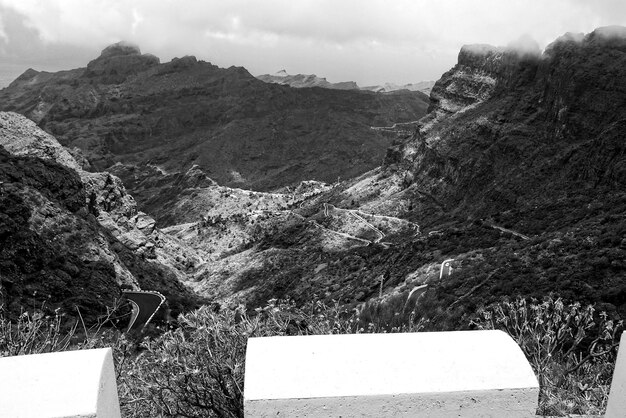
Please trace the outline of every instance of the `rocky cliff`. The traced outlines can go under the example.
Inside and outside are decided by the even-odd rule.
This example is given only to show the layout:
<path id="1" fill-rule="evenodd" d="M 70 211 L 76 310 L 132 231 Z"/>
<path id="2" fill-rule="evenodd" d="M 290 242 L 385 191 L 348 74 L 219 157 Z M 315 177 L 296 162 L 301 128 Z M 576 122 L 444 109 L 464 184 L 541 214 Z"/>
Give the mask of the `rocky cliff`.
<path id="1" fill-rule="evenodd" d="M 417 185 L 428 191 L 452 210 L 484 216 L 496 208 L 510 208 L 528 205 L 531 200 L 555 200 L 576 192 L 592 191 L 597 195 L 620 189 L 626 178 L 624 159 L 623 113 L 626 107 L 626 88 L 623 84 L 624 74 L 618 68 L 624 64 L 624 38 L 609 36 L 598 30 L 584 37 L 564 36 L 549 46 L 543 54 L 520 54 L 517 50 L 464 48 L 459 55 L 459 63 L 439 80 L 432 91 L 430 112 L 415 138 L 401 146 L 403 156 L 397 161 L 408 168 Z"/>

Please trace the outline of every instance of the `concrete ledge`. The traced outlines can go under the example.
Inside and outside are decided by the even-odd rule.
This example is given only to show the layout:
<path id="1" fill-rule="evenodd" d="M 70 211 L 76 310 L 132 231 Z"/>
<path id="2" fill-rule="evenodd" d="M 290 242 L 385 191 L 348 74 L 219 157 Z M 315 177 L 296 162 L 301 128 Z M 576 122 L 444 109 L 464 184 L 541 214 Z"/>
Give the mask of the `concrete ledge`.
<path id="1" fill-rule="evenodd" d="M 120 418 L 120 411 L 111 348 L 73 351 L 0 358 L 0 417 L 41 418 L 67 418 L 71 417 L 92 418 Z"/>
<path id="2" fill-rule="evenodd" d="M 462 416 L 527 417 L 534 416 L 537 405 L 539 387 L 532 370 L 517 344 L 505 333 L 498 331 L 469 331 L 460 332 L 338 335 L 252 338 L 248 342 L 246 362 L 244 405 L 246 417 L 267 417 L 271 416 L 306 417 L 356 416 L 365 417 L 455 417 Z"/>
<path id="3" fill-rule="evenodd" d="M 624 332 L 621 337 L 619 350 L 616 362 L 610 390 L 605 417 L 606 418 L 617 418 L 626 416 L 626 332 Z"/>

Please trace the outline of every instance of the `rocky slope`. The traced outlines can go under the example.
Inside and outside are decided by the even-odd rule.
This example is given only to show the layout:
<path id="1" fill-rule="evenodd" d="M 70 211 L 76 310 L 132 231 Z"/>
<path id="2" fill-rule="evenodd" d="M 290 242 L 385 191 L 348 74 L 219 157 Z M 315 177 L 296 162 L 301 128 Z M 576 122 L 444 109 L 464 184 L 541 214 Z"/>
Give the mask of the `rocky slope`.
<path id="1" fill-rule="evenodd" d="M 42 131 L 31 121 L 20 115 L 0 112 L 0 197 L 2 207 L 0 249 L 0 303 L 12 316 L 22 309 L 44 306 L 46 310 L 60 309 L 75 316 L 77 307 L 90 322 L 116 304 L 122 288 L 157 290 L 167 295 L 172 309 L 177 313 L 200 300 L 178 281 L 194 260 L 189 254 L 184 261 L 178 253 L 190 251 L 154 227 L 154 220 L 137 210 L 134 200 L 125 190 L 119 179 L 107 173 L 89 173 L 82 170 L 77 162 L 53 137 Z"/>
<path id="2" fill-rule="evenodd" d="M 297 89 L 261 82 L 242 68 L 232 67 L 225 70 L 189 56 L 161 64 L 155 56 L 141 54 L 138 48 L 123 44 L 116 44 L 104 50 L 101 56 L 89 63 L 87 67 L 53 74 L 28 70 L 7 88 L 0 91 L 0 109 L 15 111 L 26 115 L 70 149 L 79 149 L 82 163 L 90 170 L 105 170 L 119 162 L 127 168 L 118 172 L 133 194 L 133 177 L 123 177 L 132 171 L 142 177 L 150 176 L 153 169 L 144 170 L 147 163 L 169 176 L 185 173 L 194 166 L 221 185 L 267 190 L 309 180 L 334 181 L 363 173 L 379 164 L 389 143 L 389 137 L 369 127 L 415 120 L 424 115 L 428 103 L 423 95 L 378 95 L 368 92 L 321 89 Z"/>
<path id="3" fill-rule="evenodd" d="M 457 65 L 441 77 L 432 90 L 430 113 L 419 124 L 419 131 L 407 140 L 400 140 L 388 150 L 383 166 L 282 209 L 282 219 L 265 228 L 270 232 L 252 239 L 197 276 L 197 290 L 219 297 L 241 297 L 253 307 L 271 297 L 291 296 L 301 303 L 311 299 L 312 295 L 353 305 L 377 297 L 382 283 L 383 297 L 396 313 L 406 310 L 408 293 L 418 285 L 429 284 L 417 307 L 438 327 L 450 320 L 463 327 L 477 306 L 503 296 L 521 295 L 539 297 L 552 292 L 567 299 L 598 303 L 612 314 L 626 315 L 626 138 L 624 134 L 626 107 L 626 39 L 621 28 L 599 29 L 585 36 L 564 35 L 542 53 L 481 46 L 463 47 Z M 452 276 L 439 282 L 439 263 L 454 258 Z M 235 220 L 204 224 L 198 234 L 229 226 Z"/>

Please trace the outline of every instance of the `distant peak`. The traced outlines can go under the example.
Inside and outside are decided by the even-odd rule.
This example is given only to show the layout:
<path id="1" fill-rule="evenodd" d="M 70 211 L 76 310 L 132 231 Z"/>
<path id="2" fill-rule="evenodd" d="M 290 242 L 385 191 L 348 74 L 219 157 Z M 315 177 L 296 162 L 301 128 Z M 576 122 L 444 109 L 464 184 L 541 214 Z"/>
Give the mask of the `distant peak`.
<path id="1" fill-rule="evenodd" d="M 196 57 L 192 55 L 187 55 L 181 58 L 176 57 L 171 60 L 171 65 L 175 68 L 186 68 L 191 67 L 197 64 L 198 62 Z"/>
<path id="2" fill-rule="evenodd" d="M 275 76 L 282 76 L 280 77 L 288 76 L 288 74 L 285 69 L 283 69 L 275 73 Z"/>
<path id="3" fill-rule="evenodd" d="M 585 37 L 585 34 L 581 32 L 577 33 L 568 32 L 556 39 L 551 45 L 554 44 L 571 42 L 578 43 L 578 44 L 582 43 Z M 546 49 L 550 49 L 549 45 Z"/>
<path id="4" fill-rule="evenodd" d="M 89 62 L 87 66 L 87 70 L 84 74 L 85 77 L 100 77 L 100 82 L 107 84 L 118 84 L 124 81 L 129 75 L 136 74 L 160 63 L 158 58 L 150 54 L 142 54 L 138 46 L 124 41 L 109 46 L 104 49 L 99 57 Z"/>
<path id="5" fill-rule="evenodd" d="M 34 77 L 40 73 L 32 68 L 28 68 L 27 70 L 18 77 L 18 79 L 30 79 Z"/>
<path id="6" fill-rule="evenodd" d="M 609 38 L 626 38 L 626 27 L 617 25 L 608 26 L 600 27 L 592 32 L 597 35 Z"/>
<path id="7" fill-rule="evenodd" d="M 528 35 L 524 35 L 516 40 L 508 44 L 505 51 L 516 53 L 519 57 L 530 56 L 540 56 L 542 52 L 538 42 Z"/>
<path id="8" fill-rule="evenodd" d="M 622 26 L 615 25 L 609 26 L 600 27 L 596 29 L 588 35 L 588 39 L 593 40 L 598 39 L 608 41 L 613 40 L 617 40 L 621 42 L 626 40 L 626 27 Z"/>
<path id="9" fill-rule="evenodd" d="M 137 45 L 124 41 L 119 42 L 108 46 L 101 52 L 100 58 L 105 58 L 115 56 L 137 55 L 141 55 L 140 49 Z"/>
<path id="10" fill-rule="evenodd" d="M 479 55 L 484 56 L 493 53 L 501 52 L 501 48 L 486 44 L 472 44 L 468 45 L 463 45 L 461 49 L 461 53 L 464 53 L 474 55 Z"/>

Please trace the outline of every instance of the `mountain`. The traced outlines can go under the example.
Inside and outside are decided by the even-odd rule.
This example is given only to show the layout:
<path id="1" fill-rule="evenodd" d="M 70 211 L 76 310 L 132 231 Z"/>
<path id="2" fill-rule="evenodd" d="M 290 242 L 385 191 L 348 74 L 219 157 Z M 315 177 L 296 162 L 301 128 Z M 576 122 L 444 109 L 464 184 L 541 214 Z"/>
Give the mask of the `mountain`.
<path id="1" fill-rule="evenodd" d="M 0 112 L 0 281 L 0 304 L 11 317 L 30 307 L 40 307 L 49 312 L 59 309 L 70 316 L 76 316 L 78 311 L 91 324 L 109 308 L 115 306 L 124 288 L 155 290 L 167 295 L 170 309 L 175 312 L 187 311 L 201 300 L 179 281 L 185 263 L 190 264 L 194 253 L 154 227 L 154 220 L 137 210 L 133 198 L 127 194 L 119 179 L 107 173 L 89 173 L 82 170 L 74 158 L 52 137 L 39 129 L 33 122 L 18 114 Z M 182 253 L 189 253 L 185 261 L 180 258 Z"/>
<path id="2" fill-rule="evenodd" d="M 193 226 L 196 235 L 229 240 L 244 231 L 248 234 L 196 277 L 194 288 L 209 297 L 245 300 L 252 308 L 272 297 L 290 297 L 301 303 L 317 298 L 355 306 L 375 299 L 395 314 L 405 315 L 414 308 L 436 328 L 448 325 L 467 327 L 478 306 L 508 296 L 542 297 L 551 293 L 571 301 L 594 302 L 611 315 L 626 315 L 626 129 L 626 37 L 624 28 L 601 28 L 587 35 L 566 34 L 542 52 L 476 45 L 461 48 L 457 64 L 433 86 L 429 114 L 418 123 L 418 132 L 406 139 L 396 139 L 379 168 L 301 198 L 281 202 L 260 212 L 242 205 L 239 213 L 211 218 Z M 452 276 L 440 280 L 439 266 L 446 259 L 454 259 Z M 410 291 L 426 283 L 417 306 L 409 302 Z M 221 203 L 214 199 L 211 211 L 215 215 L 227 201 L 242 198 L 229 194 Z M 180 238 L 193 235 L 180 228 Z"/>
<path id="3" fill-rule="evenodd" d="M 431 91 L 436 81 L 422 81 L 420 82 L 400 85 L 393 83 L 386 83 L 382 85 L 377 85 L 361 87 L 360 90 L 365 90 L 377 92 L 389 92 L 401 90 L 405 90 L 412 91 L 421 92 L 429 96 Z"/>
<path id="4" fill-rule="evenodd" d="M 330 83 L 324 78 L 320 78 L 314 74 L 310 75 L 302 74 L 290 75 L 283 69 L 272 75 L 266 74 L 257 76 L 258 79 L 267 83 L 271 83 L 290 86 L 296 88 L 318 87 L 330 89 L 349 90 L 357 90 L 370 91 L 380 93 L 386 93 L 404 90 L 415 92 L 420 92 L 428 96 L 436 81 L 425 81 L 401 85 L 394 83 L 386 83 L 383 85 L 376 85 L 359 87 L 356 82 L 351 81 L 334 83 Z"/>
<path id="5" fill-rule="evenodd" d="M 305 74 L 289 75 L 285 70 L 281 70 L 273 75 L 267 74 L 257 76 L 258 79 L 267 83 L 271 83 L 290 86 L 295 88 L 318 87 L 330 89 L 349 90 L 358 90 L 359 88 L 357 84 L 353 81 L 334 83 L 330 83 L 324 78 L 317 77 L 316 75 L 303 75 Z"/>
<path id="6" fill-rule="evenodd" d="M 389 135 L 369 128 L 415 120 L 424 115 L 428 105 L 427 96 L 413 94 L 379 95 L 369 92 L 322 89 L 298 89 L 261 82 L 240 67 L 220 68 L 188 56 L 165 63 L 131 45 L 117 43 L 107 48 L 84 68 L 51 73 L 28 70 L 0 92 L 0 109 L 24 114 L 70 149 L 86 169 L 101 171 L 118 165 L 118 173 L 134 194 L 135 175 L 151 182 L 165 182 L 193 168 L 222 185 L 267 190 L 296 184 L 304 180 L 334 181 L 360 174 L 379 165 L 390 142 Z M 149 211 L 142 198 L 138 193 L 140 209 Z"/>

